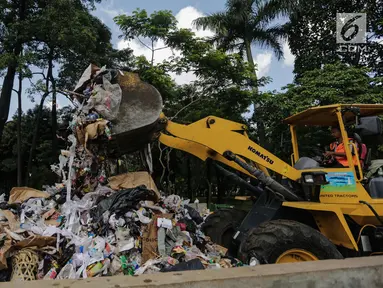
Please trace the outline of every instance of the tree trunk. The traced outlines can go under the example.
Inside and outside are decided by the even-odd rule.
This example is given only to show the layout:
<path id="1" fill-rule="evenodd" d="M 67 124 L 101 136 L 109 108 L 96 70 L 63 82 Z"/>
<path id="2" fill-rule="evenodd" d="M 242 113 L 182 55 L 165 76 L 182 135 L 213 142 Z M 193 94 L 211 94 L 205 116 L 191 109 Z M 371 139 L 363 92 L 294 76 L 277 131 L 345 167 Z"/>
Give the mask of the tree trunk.
<path id="1" fill-rule="evenodd" d="M 263 121 L 261 120 L 257 120 L 255 116 L 255 111 L 258 103 L 253 102 L 254 109 L 253 116 L 253 120 L 256 124 L 257 128 L 257 133 L 259 142 L 258 144 L 263 147 L 267 148 L 265 127 Z M 253 71 L 256 76 L 257 77 L 255 69 L 255 65 L 251 49 L 251 42 L 245 39 L 245 41 L 246 53 L 248 62 L 252 68 Z M 254 86 L 253 89 L 254 93 L 258 93 L 259 92 L 258 87 L 259 86 Z"/>
<path id="2" fill-rule="evenodd" d="M 35 151 L 37 145 L 37 141 L 39 126 L 40 119 L 42 115 L 44 101 L 49 94 L 49 92 L 45 92 L 41 99 L 37 115 L 35 121 L 35 126 L 32 143 L 30 150 L 28 162 L 26 177 L 26 185 L 28 185 L 29 179 L 31 175 L 30 175 L 32 168 L 32 163 Z"/>
<path id="3" fill-rule="evenodd" d="M 8 65 L 6 76 L 4 77 L 3 84 L 1 91 L 0 100 L 0 141 L 1 139 L 5 124 L 6 123 L 8 118 L 12 92 L 13 90 L 13 85 L 15 77 L 17 65 L 17 63 L 16 59 L 11 59 Z"/>
<path id="4" fill-rule="evenodd" d="M 21 138 L 21 129 L 22 109 L 22 83 L 23 77 L 22 72 L 20 69 L 19 76 L 18 97 L 18 108 L 17 129 L 17 183 L 18 187 L 24 186 L 22 184 L 22 159 Z"/>
<path id="5" fill-rule="evenodd" d="M 42 115 L 43 108 L 44 102 L 47 96 L 50 94 L 49 89 L 49 80 L 50 82 L 49 75 L 53 74 L 52 73 L 53 65 L 52 66 L 52 61 L 49 62 L 48 71 L 45 80 L 45 86 L 46 90 L 41 99 L 38 111 L 35 122 L 35 128 L 33 136 L 32 144 L 30 150 L 26 174 L 26 179 L 25 184 L 28 185 L 32 168 L 32 163 L 35 151 L 37 145 L 37 141 L 39 126 L 40 119 Z"/>
<path id="6" fill-rule="evenodd" d="M 49 55 L 49 66 L 52 69 L 48 70 L 48 74 L 47 76 L 50 81 L 52 85 L 52 136 L 52 155 L 55 155 L 57 150 L 57 135 L 56 137 L 57 129 L 57 111 L 56 86 L 56 82 L 53 76 L 53 49 L 52 49 Z"/>
<path id="7" fill-rule="evenodd" d="M 254 73 L 256 76 L 255 65 L 251 49 L 251 42 L 246 39 L 243 41 L 245 42 L 246 52 L 247 60 L 250 65 L 251 66 Z M 253 87 L 253 90 L 257 92 L 258 92 L 258 87 L 256 86 L 257 87 Z"/>
<path id="8" fill-rule="evenodd" d="M 9 111 L 14 82 L 16 71 L 18 64 L 18 60 L 17 58 L 20 54 L 22 50 L 23 42 L 21 39 L 18 39 L 12 51 L 12 56 L 8 63 L 7 72 L 4 78 L 0 98 L 0 140 L 1 140 L 4 127 L 9 115 Z M 21 0 L 19 4 L 19 9 L 18 13 L 19 21 L 25 20 L 26 0 Z"/>
<path id="9" fill-rule="evenodd" d="M 154 52 L 155 54 L 154 46 L 154 42 L 152 38 L 152 46 L 151 44 L 152 50 L 151 48 L 152 53 L 151 62 L 151 66 L 155 65 L 154 64 Z"/>

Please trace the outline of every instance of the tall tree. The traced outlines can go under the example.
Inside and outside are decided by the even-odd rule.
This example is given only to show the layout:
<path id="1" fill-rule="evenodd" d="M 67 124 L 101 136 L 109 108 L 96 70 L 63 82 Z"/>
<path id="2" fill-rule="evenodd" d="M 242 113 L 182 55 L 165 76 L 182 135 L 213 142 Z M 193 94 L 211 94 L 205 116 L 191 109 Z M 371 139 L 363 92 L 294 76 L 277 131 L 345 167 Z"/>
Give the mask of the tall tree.
<path id="1" fill-rule="evenodd" d="M 155 52 L 159 50 L 166 49 L 166 44 L 162 47 L 155 47 L 159 40 L 165 40 L 169 33 L 175 30 L 177 22 L 171 11 L 166 10 L 156 11 L 149 16 L 145 10 L 141 9 L 133 11 L 132 15 L 120 15 L 114 18 L 115 21 L 119 26 L 123 33 L 122 37 L 128 40 L 136 40 L 144 47 L 151 51 L 151 57 L 150 62 L 153 67 L 155 57 Z"/>
<path id="2" fill-rule="evenodd" d="M 1 58 L 6 62 L 5 66 L 7 70 L 4 78 L 0 96 L 0 140 L 2 135 L 4 126 L 8 118 L 12 92 L 15 76 L 18 65 L 18 58 L 22 50 L 22 46 L 25 41 L 26 33 L 21 28 L 26 25 L 25 20 L 27 19 L 30 8 L 26 0 L 19 0 L 17 1 L 1 1 L 0 4 L 1 15 L 2 41 L 1 39 L 3 51 Z"/>
<path id="3" fill-rule="evenodd" d="M 283 2 L 279 1 L 245 0 L 228 0 L 226 4 L 226 11 L 214 13 L 205 17 L 198 18 L 194 22 L 197 28 L 209 29 L 216 33 L 210 40 L 225 50 L 237 50 L 242 54 L 246 55 L 247 60 L 255 73 L 255 65 L 252 50 L 252 45 L 258 45 L 265 48 L 271 48 L 278 59 L 283 58 L 283 52 L 282 45 L 280 40 L 285 34 L 283 27 L 277 24 L 271 25 L 271 21 L 287 9 L 287 5 L 282 5 Z M 262 100 L 259 98 L 254 103 L 254 108 L 253 121 L 256 122 L 259 142 L 262 146 L 267 147 L 264 123 L 256 120 L 256 112 L 261 109 Z M 253 85 L 253 91 L 258 94 L 258 85 Z"/>
<path id="4" fill-rule="evenodd" d="M 22 164 L 22 160 L 21 139 L 22 136 L 21 131 L 22 111 L 22 97 L 23 89 L 22 91 L 23 74 L 22 69 L 19 70 L 18 81 L 19 83 L 17 93 L 18 97 L 17 124 L 17 184 L 20 188 L 22 185 L 22 171 L 23 169 Z"/>
<path id="5" fill-rule="evenodd" d="M 281 26 L 277 24 L 271 25 L 271 22 L 278 16 L 280 11 L 277 10 L 279 3 L 275 1 L 271 2 L 256 0 L 228 0 L 226 4 L 226 10 L 223 12 L 219 12 L 203 17 L 198 18 L 194 22 L 197 28 L 208 29 L 212 30 L 216 34 L 209 39 L 214 43 L 218 44 L 218 47 L 228 51 L 237 49 L 240 53 L 245 54 L 247 59 L 251 66 L 255 68 L 254 58 L 251 49 L 252 45 L 258 45 L 262 47 L 272 49 L 278 59 L 283 58 L 283 51 L 280 37 L 284 36 L 285 32 Z"/>
<path id="6" fill-rule="evenodd" d="M 12 92 L 13 87 L 20 54 L 22 50 L 23 44 L 34 42 L 36 43 L 41 42 L 38 36 L 39 29 L 44 25 L 52 25 L 62 18 L 62 16 L 55 18 L 53 22 L 49 22 L 45 19 L 40 17 L 41 15 L 49 5 L 54 5 L 60 1 L 58 0 L 49 1 L 45 0 L 15 0 L 11 1 L 3 0 L 0 3 L 0 70 L 5 69 L 5 73 L 0 98 L 0 139 L 1 139 L 4 126 L 9 116 L 9 110 Z M 90 9 L 94 8 L 94 4 L 102 1 L 100 0 L 72 0 L 70 4 L 85 5 Z M 66 7 L 60 11 L 66 12 Z M 40 24 L 37 27 L 36 23 Z"/>
<path id="7" fill-rule="evenodd" d="M 45 100 L 50 94 L 52 98 L 52 117 L 50 118 L 52 122 L 52 149 L 53 153 L 57 153 L 57 139 L 56 135 L 57 131 L 57 92 L 61 85 L 67 85 L 65 76 L 59 83 L 54 73 L 55 64 L 59 69 L 59 75 L 64 75 L 72 80 L 71 87 L 64 88 L 73 88 L 76 79 L 84 68 L 91 63 L 102 65 L 106 64 L 110 61 L 109 56 L 113 51 L 110 41 L 111 39 L 111 32 L 99 19 L 91 15 L 89 11 L 80 1 L 64 0 L 55 0 L 48 3 L 38 16 L 36 16 L 31 24 L 39 41 L 28 48 L 34 53 L 35 59 L 34 65 L 42 69 L 43 81 L 37 86 L 43 94 L 40 103 L 37 115 L 35 133 L 30 152 L 27 171 L 29 172 L 31 168 L 38 136 L 38 129 L 40 118 Z M 78 68 L 75 70 L 71 68 Z"/>

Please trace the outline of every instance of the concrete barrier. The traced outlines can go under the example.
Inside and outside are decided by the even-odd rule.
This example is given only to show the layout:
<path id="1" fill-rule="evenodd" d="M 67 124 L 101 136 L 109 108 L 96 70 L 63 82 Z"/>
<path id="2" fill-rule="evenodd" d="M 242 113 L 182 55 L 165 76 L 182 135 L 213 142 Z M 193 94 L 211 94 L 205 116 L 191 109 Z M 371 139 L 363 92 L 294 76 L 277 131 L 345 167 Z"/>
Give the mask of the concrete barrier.
<path id="1" fill-rule="evenodd" d="M 310 288 L 316 288 L 329 287 L 336 288 L 340 287 L 355 288 L 364 287 L 368 288 L 383 287 L 383 256 L 374 256 L 376 257 L 356 258 L 341 260 L 332 260 L 296 263 L 292 264 L 264 265 L 253 267 L 247 267 L 228 269 L 164 273 L 152 275 L 144 275 L 136 277 L 126 276 L 107 277 L 76 280 L 40 281 L 5 283 L 0 283 L 0 288 L 20 287 L 37 288 L 53 287 L 58 288 L 124 288 L 132 287 L 136 288 L 151 287 L 184 288 L 227 288 L 231 287 L 256 288 L 260 287 L 265 288 L 277 288 L 281 287 L 286 288 L 292 287 L 297 288 L 305 287 Z"/>

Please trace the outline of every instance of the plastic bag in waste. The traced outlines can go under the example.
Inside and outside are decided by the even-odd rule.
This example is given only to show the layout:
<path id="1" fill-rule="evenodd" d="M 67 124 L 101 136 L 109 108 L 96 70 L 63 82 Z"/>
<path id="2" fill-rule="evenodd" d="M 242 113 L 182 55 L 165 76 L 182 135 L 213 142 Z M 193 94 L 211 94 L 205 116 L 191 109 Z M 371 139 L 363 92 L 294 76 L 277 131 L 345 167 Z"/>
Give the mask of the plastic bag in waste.
<path id="1" fill-rule="evenodd" d="M 112 259 L 110 268 L 110 272 L 112 275 L 121 274 L 122 274 L 122 270 L 121 261 L 117 256 L 112 256 Z"/>
<path id="2" fill-rule="evenodd" d="M 93 96 L 90 97 L 87 104 L 83 109 L 86 114 L 91 108 L 95 110 L 107 120 L 113 120 L 117 115 L 120 105 L 122 96 L 122 92 L 121 88 L 119 84 L 111 84 L 107 77 L 103 77 L 103 85 L 96 85 L 92 92 Z"/>
<path id="3" fill-rule="evenodd" d="M 204 221 L 203 219 L 197 210 L 191 207 L 186 205 L 187 206 L 184 206 L 187 211 L 188 211 L 188 213 L 194 222 L 195 221 L 198 225 L 200 224 Z"/>
<path id="4" fill-rule="evenodd" d="M 93 239 L 90 247 L 89 248 L 88 254 L 93 258 L 92 261 L 100 261 L 104 259 L 104 255 L 103 252 L 106 244 L 105 240 L 101 237 L 98 236 Z"/>
<path id="5" fill-rule="evenodd" d="M 122 190 L 112 195 L 108 198 L 103 200 L 94 208 L 90 212 L 94 222 L 96 223 L 100 221 L 105 211 L 109 211 L 111 213 L 121 214 L 125 214 L 129 209 L 136 209 L 137 204 L 141 201 L 149 200 L 152 201 L 156 199 L 156 195 L 154 191 L 148 189 L 144 186 L 140 186 L 130 189 Z"/>
<path id="6" fill-rule="evenodd" d="M 161 268 L 161 272 L 171 272 L 180 271 L 199 270 L 203 270 L 205 269 L 200 259 L 194 259 L 187 262 L 183 262 L 170 267 L 166 267 L 162 269 Z"/>
<path id="7" fill-rule="evenodd" d="M 127 240 L 119 241 L 117 244 L 117 250 L 116 252 L 118 253 L 130 250 L 134 248 L 135 246 L 135 240 L 133 237 Z"/>
<path id="8" fill-rule="evenodd" d="M 166 198 L 165 198 L 164 202 L 165 206 L 175 212 L 179 210 L 181 206 L 182 202 L 180 196 L 176 195 L 171 195 Z"/>
<path id="9" fill-rule="evenodd" d="M 146 211 L 145 209 L 141 207 L 140 209 L 136 211 L 136 215 L 138 216 L 140 222 L 144 224 L 147 224 L 151 222 L 151 219 L 148 217 L 144 216 L 144 214 Z"/>
<path id="10" fill-rule="evenodd" d="M 180 219 L 177 224 L 181 224 L 182 223 L 186 225 L 186 231 L 193 233 L 195 233 L 197 229 L 197 227 L 195 223 L 191 220 L 186 218 L 182 218 L 184 219 Z"/>
<path id="11" fill-rule="evenodd" d="M 76 273 L 75 269 L 72 264 L 66 264 L 61 270 L 57 276 L 56 279 L 76 279 Z"/>

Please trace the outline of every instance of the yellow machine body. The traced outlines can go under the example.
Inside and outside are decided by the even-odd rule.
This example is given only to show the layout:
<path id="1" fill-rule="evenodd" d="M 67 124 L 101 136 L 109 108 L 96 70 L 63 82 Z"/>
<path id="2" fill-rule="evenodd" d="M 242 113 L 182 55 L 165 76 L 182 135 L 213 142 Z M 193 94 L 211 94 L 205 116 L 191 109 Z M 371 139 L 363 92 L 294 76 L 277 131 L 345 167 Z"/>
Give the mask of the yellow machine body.
<path id="1" fill-rule="evenodd" d="M 328 174 L 335 173 L 346 173 L 352 179 L 351 184 L 340 187 L 332 187 L 330 183 L 321 187 L 319 202 L 297 201 L 284 202 L 283 206 L 309 211 L 315 220 L 321 233 L 331 240 L 334 244 L 358 251 L 358 240 L 352 234 L 345 217 L 349 217 L 361 226 L 368 225 L 380 225 L 376 217 L 368 206 L 359 202 L 364 201 L 370 204 L 379 216 L 383 216 L 383 199 L 372 199 L 362 184 L 363 172 L 360 163 L 354 168 L 352 157 L 352 153 L 347 142 L 349 137 L 345 128 L 345 122 L 351 121 L 356 118 L 351 112 L 341 113 L 344 108 L 356 107 L 360 108 L 360 116 L 372 116 L 383 114 L 383 105 L 355 104 L 338 104 L 312 108 L 287 118 L 284 122 L 290 126 L 293 151 L 292 158 L 292 165 L 285 162 L 249 139 L 245 125 L 216 117 L 210 116 L 188 125 L 177 124 L 169 120 L 162 114 L 161 121 L 166 123 L 166 127 L 160 135 L 159 140 L 162 144 L 190 153 L 204 161 L 209 158 L 220 162 L 249 176 L 254 177 L 234 162 L 228 160 L 223 156 L 225 151 L 231 151 L 240 157 L 248 160 L 263 172 L 272 171 L 299 183 L 304 172 L 320 171 Z M 323 168 L 303 170 L 297 170 L 292 166 L 299 160 L 299 155 L 296 131 L 299 126 L 335 126 L 340 128 L 342 138 L 346 139 L 344 145 L 349 167 L 339 168 Z M 355 169 L 359 170 L 357 174 Z"/>

